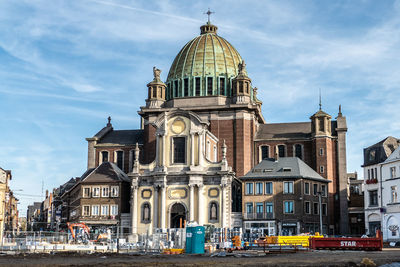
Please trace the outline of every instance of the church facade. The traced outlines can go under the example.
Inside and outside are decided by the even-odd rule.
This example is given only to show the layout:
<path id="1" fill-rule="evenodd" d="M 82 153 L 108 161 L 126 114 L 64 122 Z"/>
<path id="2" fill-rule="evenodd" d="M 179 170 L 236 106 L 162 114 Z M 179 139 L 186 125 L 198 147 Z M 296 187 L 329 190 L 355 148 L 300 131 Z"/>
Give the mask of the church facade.
<path id="1" fill-rule="evenodd" d="M 200 27 L 200 35 L 188 42 L 180 51 L 172 64 L 165 82 L 161 81 L 159 68 L 153 68 L 154 79 L 147 84 L 148 94 L 145 105 L 138 112 L 142 119 L 141 129 L 132 130 L 114 130 L 110 122 L 93 137 L 88 138 L 88 168 L 94 168 L 106 161 L 113 162 L 131 178 L 131 222 L 133 235 L 160 228 L 178 228 L 191 221 L 220 228 L 242 227 L 243 191 L 239 177 L 243 176 L 263 159 L 275 157 L 298 157 L 324 178 L 329 180 L 329 228 L 332 233 L 347 233 L 347 226 L 346 119 L 340 111 L 335 121 L 320 108 L 307 122 L 271 124 L 266 123 L 261 111 L 262 103 L 257 97 L 257 91 L 247 73 L 245 62 L 235 48 L 226 40 L 217 34 L 217 27 L 209 22 Z"/>

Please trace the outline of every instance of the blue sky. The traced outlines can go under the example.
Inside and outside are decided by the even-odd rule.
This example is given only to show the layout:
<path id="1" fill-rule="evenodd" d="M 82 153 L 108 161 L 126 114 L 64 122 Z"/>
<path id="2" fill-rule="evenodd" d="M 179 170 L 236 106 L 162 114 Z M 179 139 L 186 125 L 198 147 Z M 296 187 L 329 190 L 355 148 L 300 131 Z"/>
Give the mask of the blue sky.
<path id="1" fill-rule="evenodd" d="M 106 124 L 106 118 L 110 115 L 115 129 L 133 129 L 139 127 L 138 107 L 144 105 L 147 92 L 146 84 L 152 79 L 152 67 L 156 66 L 163 71 L 161 75 L 165 80 L 173 59 L 186 42 L 199 34 L 199 28 L 208 18 L 203 14 L 209 6 L 215 12 L 210 20 L 219 27 L 218 33 L 234 45 L 246 62 L 248 72 L 254 86 L 258 87 L 258 98 L 263 101 L 263 114 L 268 123 L 306 121 L 318 108 L 318 91 L 321 87 L 323 109 L 335 118 L 340 103 L 348 122 L 347 151 L 348 171 L 361 171 L 362 149 L 390 135 L 400 137 L 400 107 L 399 103 L 400 83 L 400 1 L 304 1 L 224 1 L 122 1 L 118 0 L 40 1 L 21 1 L 0 0 L 0 167 L 12 170 L 13 178 L 11 185 L 20 199 L 20 211 L 24 216 L 28 203 L 42 200 L 42 180 L 45 190 L 55 188 L 72 177 L 80 176 L 85 170 L 87 162 L 87 144 L 84 138 L 92 136 Z"/>

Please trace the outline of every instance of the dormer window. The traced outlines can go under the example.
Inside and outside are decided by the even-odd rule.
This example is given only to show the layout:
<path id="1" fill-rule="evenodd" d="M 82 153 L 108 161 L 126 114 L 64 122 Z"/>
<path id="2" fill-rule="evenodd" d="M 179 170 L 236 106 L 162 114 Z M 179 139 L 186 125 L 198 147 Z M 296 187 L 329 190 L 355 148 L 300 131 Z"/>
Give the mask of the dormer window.
<path id="1" fill-rule="evenodd" d="M 283 168 L 283 172 L 291 172 L 291 168 L 285 167 Z"/>
<path id="2" fill-rule="evenodd" d="M 375 160 L 376 152 L 375 150 L 371 150 L 369 153 L 369 160 L 371 161 Z"/>

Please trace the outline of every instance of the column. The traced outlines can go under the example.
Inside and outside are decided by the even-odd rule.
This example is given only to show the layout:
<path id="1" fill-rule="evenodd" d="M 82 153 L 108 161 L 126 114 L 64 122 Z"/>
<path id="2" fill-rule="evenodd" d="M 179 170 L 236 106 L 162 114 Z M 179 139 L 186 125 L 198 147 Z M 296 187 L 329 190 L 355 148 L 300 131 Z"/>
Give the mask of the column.
<path id="1" fill-rule="evenodd" d="M 160 166 L 159 148 L 160 143 L 160 139 L 159 134 L 156 134 L 156 166 Z"/>
<path id="2" fill-rule="evenodd" d="M 200 134 L 199 132 L 199 147 L 198 151 L 199 159 L 199 165 L 202 166 L 203 166 L 204 154 L 203 152 L 204 148 L 204 142 L 203 144 L 204 135 L 202 131 Z"/>
<path id="3" fill-rule="evenodd" d="M 203 225 L 206 223 L 204 217 L 205 219 L 206 211 L 204 211 L 204 207 L 207 206 L 207 203 L 204 202 L 203 192 L 204 186 L 205 185 L 202 184 L 198 185 L 198 221 L 199 225 Z"/>
<path id="4" fill-rule="evenodd" d="M 164 183 L 161 187 L 161 227 L 162 229 L 166 229 L 166 184 Z"/>
<path id="5" fill-rule="evenodd" d="M 137 196 L 138 186 L 134 185 L 136 186 L 131 186 L 132 190 L 132 201 L 131 208 L 132 206 L 131 215 L 132 222 L 131 223 L 132 227 L 131 232 L 132 234 L 136 234 L 137 232 L 137 217 L 138 211 L 137 202 Z"/>
<path id="6" fill-rule="evenodd" d="M 190 192 L 189 200 L 190 204 L 189 213 L 189 218 L 190 222 L 193 222 L 194 220 L 194 206 L 195 208 L 194 201 L 194 186 L 193 184 L 189 184 Z"/>
<path id="7" fill-rule="evenodd" d="M 195 134 L 193 133 L 190 134 L 191 138 L 191 165 L 194 166 L 195 164 L 195 159 L 194 154 L 195 148 L 194 150 L 195 144 Z"/>
<path id="8" fill-rule="evenodd" d="M 153 226 L 154 228 L 158 228 L 158 186 L 155 185 L 154 188 L 154 193 L 153 202 L 154 200 L 153 207 Z"/>
<path id="9" fill-rule="evenodd" d="M 164 133 L 162 136 L 162 148 L 161 146 L 162 152 L 162 166 L 165 166 L 166 164 L 166 151 L 170 151 L 166 148 L 166 141 L 165 143 L 166 138 Z"/>

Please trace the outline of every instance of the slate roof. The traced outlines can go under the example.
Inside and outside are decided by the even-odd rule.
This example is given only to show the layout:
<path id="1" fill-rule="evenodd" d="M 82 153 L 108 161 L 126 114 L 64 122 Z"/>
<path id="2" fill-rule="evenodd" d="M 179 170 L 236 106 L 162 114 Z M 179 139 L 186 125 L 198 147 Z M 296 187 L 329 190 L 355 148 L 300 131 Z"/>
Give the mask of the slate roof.
<path id="1" fill-rule="evenodd" d="M 256 134 L 256 140 L 260 140 L 280 138 L 286 138 L 284 139 L 290 138 L 294 139 L 303 138 L 311 138 L 311 122 L 295 122 L 293 123 L 280 123 L 264 124 L 260 125 L 258 130 Z"/>
<path id="2" fill-rule="evenodd" d="M 273 179 L 292 178 L 304 178 L 318 181 L 327 182 L 331 182 L 321 176 L 305 163 L 300 159 L 296 157 L 281 157 L 276 161 L 273 159 L 266 159 L 262 161 L 244 176 L 240 178 L 243 180 L 254 179 Z"/>
<path id="3" fill-rule="evenodd" d="M 130 182 L 130 180 L 126 174 L 115 164 L 110 162 L 104 162 L 96 168 L 87 170 L 82 176 L 81 179 L 81 183 L 93 182 L 97 183 L 112 182 L 122 182 L 122 181 L 126 182 Z"/>
<path id="4" fill-rule="evenodd" d="M 112 130 L 107 133 L 99 140 L 98 144 L 111 144 L 128 145 L 143 144 L 143 142 L 144 130 Z"/>
<path id="5" fill-rule="evenodd" d="M 364 164 L 361 166 L 364 167 L 380 163 L 385 161 L 392 153 L 398 146 L 399 148 L 400 139 L 394 138 L 396 137 L 389 136 L 379 142 L 364 149 Z M 372 151 L 376 155 L 373 157 L 369 157 Z"/>

